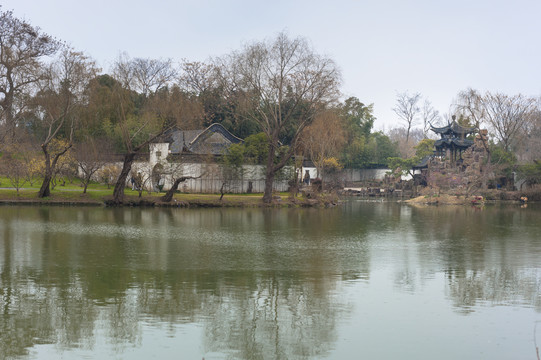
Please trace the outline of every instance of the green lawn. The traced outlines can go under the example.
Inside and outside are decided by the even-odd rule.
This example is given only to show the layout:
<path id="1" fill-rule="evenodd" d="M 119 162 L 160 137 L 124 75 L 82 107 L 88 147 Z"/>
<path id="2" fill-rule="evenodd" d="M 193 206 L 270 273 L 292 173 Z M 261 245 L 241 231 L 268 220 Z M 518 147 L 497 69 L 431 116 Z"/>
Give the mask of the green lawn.
<path id="1" fill-rule="evenodd" d="M 0 177 L 0 200 L 7 201 L 35 202 L 44 203 L 58 202 L 59 203 L 78 203 L 103 204 L 104 200 L 111 198 L 113 193 L 113 186 L 107 187 L 107 185 L 95 183 L 89 184 L 86 194 L 83 194 L 83 188 L 79 179 L 74 179 L 71 183 L 66 180 L 65 185 L 59 185 L 64 182 L 59 182 L 53 190 L 52 188 L 50 197 L 41 199 L 36 196 L 41 185 L 41 178 L 34 181 L 32 185 L 28 182 L 24 184 L 17 194 L 8 178 Z M 176 193 L 173 201 L 179 202 L 205 204 L 244 205 L 252 206 L 262 203 L 262 194 L 225 194 L 221 202 L 219 200 L 221 194 L 206 194 Z M 125 201 L 136 201 L 140 200 L 138 191 L 132 191 L 128 185 L 125 189 Z M 150 195 L 146 190 L 142 194 L 142 200 L 157 201 L 165 192 L 160 193 L 152 192 Z M 280 193 L 282 199 L 287 199 L 289 195 L 288 193 Z"/>

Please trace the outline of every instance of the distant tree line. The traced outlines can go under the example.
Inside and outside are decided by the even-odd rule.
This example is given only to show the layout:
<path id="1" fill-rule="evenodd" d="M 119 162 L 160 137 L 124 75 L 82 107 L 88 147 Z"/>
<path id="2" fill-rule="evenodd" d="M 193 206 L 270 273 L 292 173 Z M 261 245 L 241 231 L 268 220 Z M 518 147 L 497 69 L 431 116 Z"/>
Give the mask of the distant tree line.
<path id="1" fill-rule="evenodd" d="M 333 158 L 348 167 L 384 165 L 387 157 L 397 152 L 388 138 L 380 132 L 372 133 L 374 119 L 372 105 L 366 106 L 354 97 L 340 101 L 340 72 L 332 60 L 314 52 L 304 38 L 291 39 L 283 32 L 272 39 L 254 42 L 221 57 L 204 62 L 183 61 L 179 65 L 171 59 L 130 58 L 127 54 L 120 54 L 107 74 L 102 72 L 91 57 L 58 41 L 27 21 L 16 18 L 11 11 L 2 11 L 0 17 L 0 130 L 3 171 L 8 173 L 9 164 L 18 164 L 17 169 L 30 168 L 30 159 L 35 164 L 39 155 L 39 174 L 43 180 L 39 196 L 48 196 L 58 173 L 65 170 L 63 164 L 69 158 L 83 170 L 86 180 L 114 154 L 122 157 L 123 167 L 115 177 L 114 199 L 118 204 L 123 201 L 124 188 L 137 154 L 147 151 L 148 144 L 173 127 L 189 130 L 219 123 L 234 134 L 247 140 L 240 151 L 244 160 L 265 165 L 267 186 L 264 199 L 270 201 L 274 176 L 294 158 L 312 158 L 320 170 L 325 159 Z"/>
<path id="2" fill-rule="evenodd" d="M 233 164 L 239 161 L 265 165 L 266 186 L 263 201 L 271 202 L 273 180 L 284 167 L 300 159 L 312 159 L 321 177 L 326 168 L 360 168 L 389 166 L 389 158 L 412 156 L 414 146 L 429 135 L 429 125 L 442 120 L 438 112 L 418 94 L 397 94 L 396 113 L 402 124 L 386 133 L 374 130 L 373 104 L 365 104 L 355 97 L 344 98 L 340 92 L 341 74 L 332 59 L 316 53 L 304 38 L 291 38 L 283 32 L 273 38 L 250 43 L 231 53 L 203 62 L 176 62 L 171 59 L 130 58 L 127 54 L 119 55 L 107 73 L 103 72 L 90 56 L 55 39 L 27 21 L 16 18 L 11 11 L 0 11 L 0 145 L 2 174 L 11 178 L 15 187 L 39 177 L 42 184 L 38 196 L 48 197 L 59 175 L 82 171 L 85 190 L 91 176 L 114 158 L 122 160 L 122 168 L 101 176 L 109 184 L 114 184 L 114 203 L 122 203 L 126 184 L 137 156 L 147 151 L 149 144 L 174 127 L 184 130 L 199 129 L 217 122 L 247 142 L 234 148 Z M 488 126 L 494 139 L 492 144 L 517 161 L 530 162 L 539 159 L 539 100 L 488 93 L 484 95 L 469 89 L 460 94 L 454 110 L 461 120 L 473 126 Z"/>

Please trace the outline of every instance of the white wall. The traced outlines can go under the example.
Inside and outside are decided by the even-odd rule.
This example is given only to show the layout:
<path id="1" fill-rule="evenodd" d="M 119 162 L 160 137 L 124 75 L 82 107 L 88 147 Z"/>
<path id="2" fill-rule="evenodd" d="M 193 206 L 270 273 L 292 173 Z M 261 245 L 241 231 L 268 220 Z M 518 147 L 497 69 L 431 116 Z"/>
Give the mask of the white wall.
<path id="1" fill-rule="evenodd" d="M 169 189 L 172 185 L 174 179 L 183 176 L 191 176 L 195 179 L 189 179 L 179 185 L 179 190 L 184 192 L 203 193 L 219 193 L 223 183 L 222 169 L 220 165 L 216 164 L 188 163 L 179 164 L 162 162 L 165 181 L 163 190 Z M 265 167 L 260 165 L 244 165 L 242 169 L 241 173 L 238 179 L 226 181 L 225 191 L 231 193 L 244 193 L 248 191 L 251 181 L 252 192 L 257 193 L 263 193 L 265 184 Z M 148 163 L 134 163 L 131 169 L 135 172 L 140 171 L 146 177 L 150 176 Z M 288 187 L 287 180 L 275 180 L 273 188 L 277 191 L 287 191 Z M 157 185 L 149 181 L 145 187 L 155 189 Z"/>
<path id="2" fill-rule="evenodd" d="M 222 170 L 221 166 L 217 164 L 187 163 L 183 164 L 170 163 L 165 160 L 169 152 L 169 143 L 155 143 L 150 145 L 149 162 L 134 162 L 132 166 L 132 173 L 142 172 L 144 179 L 150 178 L 145 184 L 146 189 L 156 190 L 158 185 L 152 182 L 152 169 L 160 162 L 164 167 L 163 172 L 165 179 L 163 190 L 169 189 L 173 182 L 174 178 L 185 176 L 195 177 L 195 179 L 189 179 L 179 185 L 179 190 L 184 192 L 205 193 L 219 193 L 223 183 Z M 244 165 L 239 179 L 226 182 L 226 192 L 233 193 L 246 193 L 251 185 L 251 190 L 255 193 L 264 193 L 265 179 L 265 167 L 261 165 Z M 355 182 L 375 180 L 383 180 L 389 169 L 344 169 L 341 176 L 345 182 Z M 288 191 L 288 180 L 274 179 L 274 191 Z M 309 171 L 311 181 L 317 177 L 317 171 L 315 167 L 303 167 L 300 171 L 301 181 L 304 177 L 305 172 Z M 127 186 L 131 186 L 131 175 L 127 180 Z M 115 165 L 121 168 L 123 163 L 116 163 L 107 165 Z M 98 174 L 94 175 L 94 180 L 98 180 Z"/>

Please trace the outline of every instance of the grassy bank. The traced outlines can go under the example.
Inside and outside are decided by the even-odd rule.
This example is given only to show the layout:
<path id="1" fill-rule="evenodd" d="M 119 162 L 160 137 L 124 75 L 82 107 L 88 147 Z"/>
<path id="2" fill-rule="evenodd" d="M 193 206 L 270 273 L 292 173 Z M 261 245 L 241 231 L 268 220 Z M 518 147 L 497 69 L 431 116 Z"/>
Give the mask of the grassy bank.
<path id="1" fill-rule="evenodd" d="M 7 180 L 0 178 L 0 194 L 0 203 L 7 204 L 33 204 L 37 205 L 44 204 L 101 206 L 106 205 L 111 201 L 113 189 L 101 184 L 90 184 L 84 195 L 82 185 L 76 180 L 61 186 L 57 186 L 51 190 L 51 196 L 44 198 L 38 198 L 38 192 L 41 182 L 36 181 L 32 186 L 28 185 L 18 191 L 12 188 Z M 262 201 L 262 194 L 226 194 L 220 201 L 220 194 L 203 194 L 177 193 L 171 202 L 167 203 L 162 202 L 160 198 L 165 194 L 144 191 L 140 198 L 138 192 L 126 187 L 123 206 L 199 207 L 248 207 L 269 206 Z M 324 206 L 335 203 L 335 199 L 323 195 L 320 200 L 307 199 L 302 196 L 291 198 L 289 193 L 275 194 L 273 202 L 270 206 L 279 206 L 287 207 L 298 206 Z"/>

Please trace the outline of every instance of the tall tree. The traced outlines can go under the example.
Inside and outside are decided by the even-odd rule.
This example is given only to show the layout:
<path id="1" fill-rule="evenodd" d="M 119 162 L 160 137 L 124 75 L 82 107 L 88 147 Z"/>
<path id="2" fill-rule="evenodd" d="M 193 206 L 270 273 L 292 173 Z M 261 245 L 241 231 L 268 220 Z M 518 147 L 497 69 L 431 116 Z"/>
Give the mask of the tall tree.
<path id="1" fill-rule="evenodd" d="M 179 84 L 187 91 L 199 95 L 208 92 L 217 87 L 217 79 L 215 75 L 216 68 L 212 65 L 201 62 L 192 62 L 184 61 L 181 65 L 181 72 L 179 78 Z"/>
<path id="2" fill-rule="evenodd" d="M 310 124 L 316 115 L 325 109 L 328 104 L 337 98 L 340 74 L 332 59 L 316 54 L 303 38 L 291 39 L 284 33 L 280 33 L 276 38 L 270 41 L 255 42 L 246 46 L 241 50 L 221 59 L 226 78 L 234 92 L 244 94 L 243 114 L 258 124 L 266 135 L 269 146 L 269 152 L 266 162 L 265 187 L 263 199 L 264 203 L 271 203 L 274 178 L 278 171 L 284 167 L 295 151 L 297 141 L 303 129 Z M 282 143 L 286 143 L 289 138 L 289 149 L 281 154 L 277 151 Z"/>
<path id="3" fill-rule="evenodd" d="M 184 130 L 200 129 L 202 125 L 202 121 L 204 114 L 203 108 L 199 98 L 182 90 L 176 84 L 168 88 L 161 89 L 145 100 L 143 111 L 150 112 L 163 119 L 165 126 L 174 126 L 181 123 Z"/>
<path id="4" fill-rule="evenodd" d="M 83 195 L 85 194 L 91 179 L 97 172 L 111 160 L 110 156 L 112 153 L 112 147 L 110 143 L 107 139 L 101 139 L 88 136 L 85 140 L 75 145 L 75 159 L 77 163 L 78 169 L 82 174 Z"/>
<path id="5" fill-rule="evenodd" d="M 4 124 L 5 129 L 2 135 L 10 137 L 14 136 L 18 120 L 18 115 L 25 106 L 23 100 L 28 94 L 31 87 L 39 80 L 43 79 L 44 74 L 41 70 L 42 65 L 41 58 L 55 54 L 60 46 L 59 42 L 27 22 L 16 18 L 11 11 L 1 11 L 0 16 L 0 99 L 1 117 L 0 122 Z"/>
<path id="6" fill-rule="evenodd" d="M 344 103 L 339 105 L 339 113 L 342 118 L 350 140 L 354 137 L 362 136 L 367 137 L 369 136 L 371 132 L 376 119 L 373 114 L 373 104 L 367 105 L 363 104 L 357 97 L 350 97 L 344 101 Z"/>
<path id="7" fill-rule="evenodd" d="M 122 54 L 117 60 L 113 66 L 113 70 L 115 77 L 124 87 L 137 92 L 146 97 L 168 86 L 177 76 L 177 71 L 173 68 L 171 59 L 158 59 L 138 58 L 130 59 L 127 54 Z"/>
<path id="8" fill-rule="evenodd" d="M 46 197 L 50 195 L 50 184 L 59 160 L 73 145 L 74 133 L 80 124 L 81 115 L 87 99 L 85 91 L 90 80 L 95 77 L 98 70 L 93 60 L 82 53 L 66 47 L 57 59 L 46 69 L 46 73 L 40 83 L 40 89 L 34 100 L 34 107 L 37 119 L 36 130 L 41 139 L 41 147 L 44 157 L 45 170 L 43 182 L 38 194 L 39 197 Z"/>
<path id="9" fill-rule="evenodd" d="M 408 158 L 414 155 L 415 151 L 415 145 L 420 141 L 425 138 L 425 133 L 420 129 L 412 129 L 408 137 L 407 129 L 403 127 L 399 127 L 390 130 L 388 134 L 390 140 L 394 143 L 399 154 L 401 156 L 404 158 Z"/>
<path id="10" fill-rule="evenodd" d="M 486 92 L 484 95 L 473 89 L 468 89 L 459 93 L 455 106 L 455 110 L 458 114 L 468 118 L 478 128 L 484 125 L 488 127 L 490 133 L 506 152 L 512 151 L 517 144 L 518 140 L 522 134 L 527 133 L 538 113 L 537 100 L 520 94 L 510 96 L 505 94 Z M 486 143 L 486 150 L 490 152 Z"/>
<path id="11" fill-rule="evenodd" d="M 113 192 L 113 203 L 117 205 L 123 203 L 125 186 L 136 156 L 140 152 L 167 130 L 165 127 L 165 120 L 148 111 L 138 114 L 133 111 L 135 107 L 133 103 L 134 98 L 133 93 L 116 83 L 112 90 L 116 101 L 118 116 L 118 121 L 114 126 L 114 134 L 119 138 L 123 148 L 123 165 L 115 184 Z"/>
<path id="12" fill-rule="evenodd" d="M 439 112 L 434 108 L 429 100 L 425 98 L 421 111 L 421 115 L 423 122 L 423 130 L 425 137 L 428 137 L 428 133 L 430 129 L 431 125 L 435 125 L 441 119 Z"/>
<path id="13" fill-rule="evenodd" d="M 421 110 L 419 103 L 421 96 L 419 93 L 409 94 L 407 91 L 402 93 L 397 93 L 396 107 L 391 109 L 396 113 L 400 120 L 404 122 L 406 126 L 406 143 L 409 143 L 410 132 L 413 127 L 418 123 Z"/>
<path id="14" fill-rule="evenodd" d="M 398 150 L 396 144 L 393 143 L 388 136 L 379 131 L 371 134 L 370 139 L 369 146 L 369 150 L 371 153 L 370 162 L 367 166 L 382 166 L 380 165 L 388 166 L 388 160 L 390 157 L 394 157 L 398 156 Z"/>
<path id="15" fill-rule="evenodd" d="M 519 135 L 526 130 L 531 122 L 536 109 L 535 99 L 526 97 L 520 94 L 511 96 L 499 93 L 494 93 L 487 92 L 483 99 L 483 104 L 487 121 L 498 142 L 502 144 L 504 150 L 509 151 L 513 150 Z"/>
<path id="16" fill-rule="evenodd" d="M 537 109 L 532 113 L 531 120 L 526 129 L 519 142 L 520 146 L 518 146 L 517 156 L 521 162 L 530 162 L 541 159 L 541 98 L 537 98 Z"/>
<path id="17" fill-rule="evenodd" d="M 324 165 L 326 159 L 338 156 L 345 144 L 346 138 L 342 122 L 339 116 L 330 109 L 316 116 L 313 122 L 305 128 L 301 138 L 302 146 L 310 159 L 315 163 L 318 174 L 318 177 L 323 177 L 322 173 Z"/>
<path id="18" fill-rule="evenodd" d="M 154 141 L 168 130 L 181 123 L 198 123 L 201 115 L 201 111 L 188 95 L 181 92 L 178 87 L 173 86 L 171 92 L 166 85 L 170 85 L 175 76 L 166 62 L 150 60 L 140 61 L 132 61 L 120 58 L 114 66 L 116 81 L 111 84 L 111 91 L 117 113 L 117 123 L 111 125 L 122 146 L 123 156 L 123 166 L 114 188 L 113 195 L 113 204 L 119 204 L 123 202 L 126 181 L 131 171 L 132 165 L 136 155 L 146 149 L 150 143 Z M 142 66 L 145 64 L 154 64 L 147 66 Z"/>
<path id="19" fill-rule="evenodd" d="M 346 144 L 341 155 L 341 162 L 347 167 L 363 167 L 370 162 L 369 146 L 370 138 L 373 126 L 376 119 L 373 114 L 373 103 L 367 106 L 355 97 L 350 97 L 338 106 L 338 113 L 341 117 L 346 138 Z"/>
<path id="20" fill-rule="evenodd" d="M 478 132 L 481 128 L 482 124 L 485 124 L 486 110 L 483 104 L 482 95 L 476 90 L 470 88 L 459 93 L 453 105 L 453 112 L 457 113 L 459 119 L 463 121 L 467 120 L 468 123 L 473 124 Z M 490 164 L 491 153 L 489 144 L 485 136 L 481 136 L 482 143 L 487 155 L 487 164 Z"/>
<path id="21" fill-rule="evenodd" d="M 229 79 L 229 77 L 224 77 L 224 69 L 214 64 L 210 64 L 199 62 L 184 62 L 181 66 L 181 74 L 179 78 L 179 84 L 184 90 L 192 95 L 196 95 L 204 110 L 204 117 L 203 124 L 205 127 L 215 123 L 219 123 L 229 131 L 242 138 L 247 137 L 259 131 L 257 124 L 249 118 L 241 116 L 237 110 L 241 107 L 243 94 L 234 84 L 224 80 Z"/>

